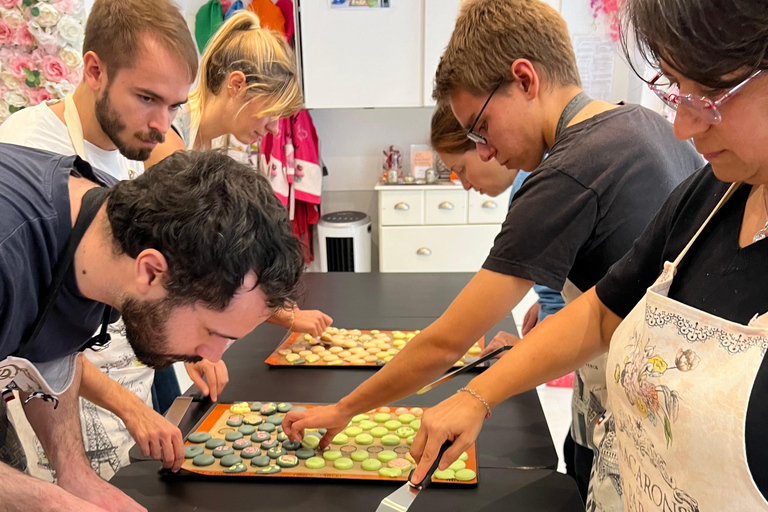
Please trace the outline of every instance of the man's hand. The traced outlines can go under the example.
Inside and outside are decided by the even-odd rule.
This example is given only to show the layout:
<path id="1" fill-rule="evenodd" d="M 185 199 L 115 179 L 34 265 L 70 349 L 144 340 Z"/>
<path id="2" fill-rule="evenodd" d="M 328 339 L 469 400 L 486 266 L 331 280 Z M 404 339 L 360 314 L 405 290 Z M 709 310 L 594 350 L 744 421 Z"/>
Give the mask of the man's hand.
<path id="1" fill-rule="evenodd" d="M 184 445 L 180 430 L 161 415 L 141 402 L 134 406 L 130 412 L 121 417 L 132 437 L 140 448 L 143 455 L 150 456 L 154 459 L 161 460 L 164 468 L 170 468 L 174 471 L 178 471 L 184 460 Z"/>
<path id="2" fill-rule="evenodd" d="M 229 381 L 228 371 L 226 365 L 223 361 L 213 363 L 205 359 L 195 364 L 185 363 L 185 368 L 189 376 L 195 385 L 200 389 L 204 396 L 210 396 L 211 400 L 216 402 L 219 396 Z"/>
<path id="3" fill-rule="evenodd" d="M 479 355 L 478 357 L 482 357 L 491 352 L 495 350 L 504 346 L 513 346 L 522 339 L 512 334 L 503 331 L 499 331 L 495 336 L 491 342 L 484 349 Z"/>
<path id="4" fill-rule="evenodd" d="M 342 411 L 338 404 L 333 405 L 317 407 L 303 411 L 294 411 L 287 413 L 282 424 L 283 429 L 288 438 L 294 441 L 299 441 L 302 439 L 304 430 L 308 428 L 326 428 L 327 432 L 322 438 L 320 442 L 319 449 L 323 449 L 328 446 L 335 436 L 347 426 L 352 416 Z"/>
<path id="5" fill-rule="evenodd" d="M 522 327 L 522 335 L 525 336 L 537 325 L 538 321 L 538 317 L 540 310 L 540 304 L 536 301 L 529 309 L 525 315 Z"/>
<path id="6" fill-rule="evenodd" d="M 294 309 L 295 316 L 293 321 L 292 332 L 300 332 L 307 333 L 315 337 L 320 337 L 332 323 L 332 318 L 318 310 L 304 310 Z"/>
<path id="7" fill-rule="evenodd" d="M 77 497 L 82 499 L 108 512 L 147 512 L 147 510 L 121 491 L 101 478 L 92 471 L 87 472 L 81 472 L 71 479 L 63 478 L 58 478 L 58 486 Z"/>

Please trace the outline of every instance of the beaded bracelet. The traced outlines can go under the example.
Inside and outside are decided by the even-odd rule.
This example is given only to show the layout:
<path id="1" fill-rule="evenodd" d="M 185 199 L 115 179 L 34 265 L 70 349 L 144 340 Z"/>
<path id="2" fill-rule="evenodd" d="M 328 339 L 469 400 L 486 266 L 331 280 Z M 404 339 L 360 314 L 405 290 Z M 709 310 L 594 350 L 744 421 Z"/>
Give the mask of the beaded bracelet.
<path id="1" fill-rule="evenodd" d="M 485 399 L 476 392 L 469 388 L 464 387 L 457 390 L 457 393 L 462 392 L 466 392 L 470 394 L 479 400 L 485 407 L 488 413 L 485 415 L 485 419 L 491 418 L 491 409 Z"/>

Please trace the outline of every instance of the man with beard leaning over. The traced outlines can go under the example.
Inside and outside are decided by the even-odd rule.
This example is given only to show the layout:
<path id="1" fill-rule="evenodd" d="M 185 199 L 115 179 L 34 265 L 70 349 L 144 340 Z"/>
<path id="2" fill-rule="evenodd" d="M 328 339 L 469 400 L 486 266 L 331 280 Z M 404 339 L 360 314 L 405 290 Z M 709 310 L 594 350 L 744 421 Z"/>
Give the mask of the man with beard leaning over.
<path id="1" fill-rule="evenodd" d="M 127 0 L 119 2 L 95 0 L 85 28 L 83 81 L 72 95 L 62 101 L 38 105 L 15 113 L 0 128 L 0 141 L 71 155 L 77 154 L 92 165 L 118 179 L 130 179 L 144 171 L 143 163 L 157 143 L 162 142 L 179 107 L 186 102 L 188 92 L 197 72 L 198 55 L 187 25 L 177 6 L 169 0 Z M 121 467 L 129 463 L 128 452 L 135 439 L 144 454 L 164 461 L 164 466 L 178 469 L 183 461 L 183 444 L 180 431 L 149 407 L 154 397 L 157 412 L 163 412 L 179 392 L 173 368 L 159 373 L 140 365 L 125 338 L 123 326 L 119 323 L 110 328 L 112 340 L 103 347 L 84 352 L 81 392 L 81 419 L 86 451 L 96 472 L 107 480 Z M 215 401 L 228 379 L 225 363 L 202 361 L 196 365 L 186 364 L 187 371 L 194 382 Z M 320 335 L 331 322 L 322 312 L 297 310 L 278 313 L 270 322 Z M 28 430 L 18 432 L 28 449 L 25 457 L 7 443 L 5 449 L 0 448 L 0 460 L 16 462 L 17 469 L 38 468 L 42 454 L 31 452 L 34 443 Z M 113 451 L 115 456 L 103 457 L 104 449 Z M 17 408 L 11 403 L 11 415 L 15 420 Z M 109 439 L 99 437 L 97 432 L 105 432 Z M 166 390 L 169 382 L 175 390 Z M 0 431 L 9 428 L 0 424 Z"/>
<path id="2" fill-rule="evenodd" d="M 85 456 L 78 421 L 78 400 L 81 366 L 78 351 L 89 344 L 98 327 L 117 319 L 108 308 L 121 311 L 130 345 L 143 363 L 161 369 L 176 361 L 219 360 L 231 341 L 241 338 L 280 309 L 291 308 L 304 264 L 301 249 L 283 209 L 266 179 L 228 157 L 215 152 L 177 152 L 134 180 L 121 181 L 107 189 L 103 184 L 117 181 L 75 157 L 0 143 L 0 325 L 0 386 L 19 390 L 27 403 L 24 409 L 56 471 L 58 485 L 47 484 L 0 463 L 0 500 L 21 510 L 94 512 L 144 510 L 93 472 Z"/>

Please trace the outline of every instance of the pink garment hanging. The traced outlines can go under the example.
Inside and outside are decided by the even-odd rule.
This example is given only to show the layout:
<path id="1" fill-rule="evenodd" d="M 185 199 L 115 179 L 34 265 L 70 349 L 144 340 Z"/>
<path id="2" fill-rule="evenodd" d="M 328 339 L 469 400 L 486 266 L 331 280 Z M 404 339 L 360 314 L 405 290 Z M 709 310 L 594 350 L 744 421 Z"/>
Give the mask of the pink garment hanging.
<path id="1" fill-rule="evenodd" d="M 279 131 L 276 135 L 268 134 L 261 141 L 260 169 L 271 182 L 275 194 L 288 209 L 289 217 L 293 224 L 296 235 L 305 245 L 305 255 L 308 263 L 312 261 L 312 226 L 319 221 L 319 208 L 322 190 L 322 169 L 319 163 L 319 146 L 317 134 L 310 115 L 307 111 L 302 111 L 290 118 L 280 119 L 279 124 Z"/>

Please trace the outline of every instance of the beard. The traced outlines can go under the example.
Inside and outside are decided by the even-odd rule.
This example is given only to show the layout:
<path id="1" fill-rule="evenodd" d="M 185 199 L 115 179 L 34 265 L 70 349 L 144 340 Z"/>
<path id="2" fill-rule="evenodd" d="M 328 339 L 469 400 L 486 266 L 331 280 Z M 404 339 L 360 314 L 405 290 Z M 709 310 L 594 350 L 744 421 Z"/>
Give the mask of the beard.
<path id="1" fill-rule="evenodd" d="M 126 337 L 139 361 L 147 366 L 157 370 L 165 370 L 175 362 L 182 362 L 194 363 L 199 362 L 202 358 L 197 356 L 169 353 L 168 348 L 169 342 L 167 334 L 167 324 L 176 304 L 167 298 L 154 301 L 140 301 L 130 298 L 125 300 L 121 308 L 121 313 L 126 329 Z"/>
<path id="2" fill-rule="evenodd" d="M 153 149 L 145 147 L 137 148 L 130 145 L 121 138 L 121 134 L 126 130 L 126 125 L 121 115 L 110 101 L 110 85 L 107 86 L 102 96 L 96 101 L 95 110 L 95 114 L 101 128 L 117 148 L 120 153 L 129 160 L 146 161 L 149 157 Z M 164 134 L 155 129 L 150 129 L 150 132 L 135 132 L 132 137 L 146 142 L 153 142 L 164 143 Z"/>

